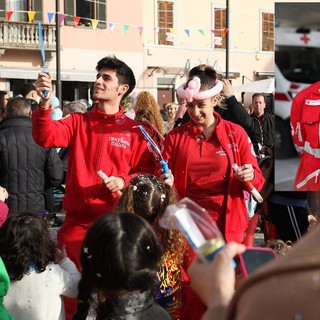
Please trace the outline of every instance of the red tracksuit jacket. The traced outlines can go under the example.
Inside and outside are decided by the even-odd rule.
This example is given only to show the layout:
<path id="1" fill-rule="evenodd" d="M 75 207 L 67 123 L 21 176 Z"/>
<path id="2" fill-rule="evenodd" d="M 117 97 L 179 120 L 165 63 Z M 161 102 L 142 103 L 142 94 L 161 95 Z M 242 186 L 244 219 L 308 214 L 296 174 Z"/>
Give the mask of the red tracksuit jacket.
<path id="1" fill-rule="evenodd" d="M 155 162 L 151 153 L 147 147 L 147 143 L 139 129 L 134 127 L 139 123 L 125 116 L 121 106 L 118 113 L 110 115 L 104 113 L 95 108 L 91 112 L 83 113 L 72 113 L 67 117 L 58 121 L 51 121 L 50 110 L 36 109 L 32 116 L 33 124 L 33 136 L 35 141 L 42 146 L 49 147 L 69 147 L 68 154 L 68 167 L 66 181 L 66 188 L 63 206 L 66 212 L 66 219 L 58 235 L 59 247 L 65 243 L 69 258 L 78 264 L 79 250 L 86 231 L 94 219 L 112 210 L 117 197 L 102 184 L 102 180 L 96 172 L 101 169 L 109 176 L 122 176 L 127 183 L 138 173 L 153 173 L 155 169 Z"/>
<path id="2" fill-rule="evenodd" d="M 218 118 L 219 122 L 216 127 L 217 136 L 228 157 L 230 166 L 228 184 L 228 195 L 226 207 L 226 224 L 224 234 L 228 242 L 232 241 L 243 242 L 244 233 L 248 225 L 248 215 L 243 192 L 244 188 L 242 182 L 235 177 L 231 165 L 236 162 L 239 166 L 246 163 L 253 165 L 255 176 L 252 182 L 258 191 L 263 187 L 264 180 L 255 155 L 251 141 L 243 128 L 236 124 L 222 119 L 219 114 L 215 113 L 215 117 Z M 188 160 L 194 146 L 197 144 L 196 137 L 199 133 L 198 128 L 191 121 L 171 131 L 165 139 L 163 157 L 168 160 L 168 165 L 174 176 L 174 183 L 181 199 L 186 195 L 187 180 Z"/>
<path id="3" fill-rule="evenodd" d="M 320 81 L 298 92 L 293 100 L 290 117 L 292 138 L 296 149 L 301 158 L 295 179 L 294 185 L 295 191 L 320 191 L 320 183 L 319 179 L 320 169 L 320 90 Z"/>

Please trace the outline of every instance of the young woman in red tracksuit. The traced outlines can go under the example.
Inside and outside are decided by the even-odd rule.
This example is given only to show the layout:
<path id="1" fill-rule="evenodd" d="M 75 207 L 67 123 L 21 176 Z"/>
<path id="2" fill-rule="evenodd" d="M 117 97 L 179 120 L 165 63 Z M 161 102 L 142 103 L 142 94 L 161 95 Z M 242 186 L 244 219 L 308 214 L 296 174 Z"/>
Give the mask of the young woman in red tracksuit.
<path id="1" fill-rule="evenodd" d="M 248 217 L 244 194 L 244 181 L 250 181 L 258 191 L 262 188 L 264 179 L 258 165 L 251 141 L 241 126 L 224 120 L 214 111 L 214 107 L 218 105 L 221 98 L 220 93 L 224 86 L 217 78 L 217 73 L 209 66 L 201 65 L 191 70 L 192 77 L 183 85 L 178 88 L 177 94 L 187 100 L 187 111 L 190 117 L 190 121 L 171 131 L 165 139 L 163 156 L 168 162 L 173 178 L 167 174 L 160 175 L 164 182 L 166 177 L 171 177 L 167 183 L 174 181 L 174 186 L 177 190 L 180 197 L 188 197 L 207 210 L 222 232 L 227 242 L 234 241 L 240 243 L 244 240 L 244 235 L 248 225 Z M 187 288 L 184 298 L 184 311 L 181 319 L 200 319 L 203 310 L 191 290 Z M 235 163 L 241 168 L 236 174 L 231 167 Z"/>

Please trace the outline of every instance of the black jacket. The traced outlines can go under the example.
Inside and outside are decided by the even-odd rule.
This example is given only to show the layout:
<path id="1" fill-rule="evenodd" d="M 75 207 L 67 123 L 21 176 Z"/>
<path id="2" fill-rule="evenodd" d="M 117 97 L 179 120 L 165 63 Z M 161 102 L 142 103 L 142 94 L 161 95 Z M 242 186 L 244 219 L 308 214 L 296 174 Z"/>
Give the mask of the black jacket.
<path id="1" fill-rule="evenodd" d="M 5 118 L 0 124 L 0 185 L 6 188 L 9 194 L 7 202 L 9 209 L 9 213 L 15 213 L 23 211 L 31 211 L 35 212 L 40 210 L 45 209 L 44 190 L 47 188 L 58 185 L 63 177 L 63 168 L 62 163 L 55 149 L 46 149 L 36 144 L 33 139 L 32 134 L 32 123 L 30 117 L 20 116 Z"/>
<path id="2" fill-rule="evenodd" d="M 232 113 L 232 121 L 242 126 L 245 130 L 252 141 L 257 153 L 258 142 L 262 146 L 267 146 L 269 147 L 274 146 L 275 140 L 275 117 L 271 114 L 265 113 L 262 120 L 261 124 L 254 114 L 250 116 L 244 108 L 241 103 L 238 102 L 236 98 L 233 96 L 226 100 L 227 108 L 230 113 Z"/>

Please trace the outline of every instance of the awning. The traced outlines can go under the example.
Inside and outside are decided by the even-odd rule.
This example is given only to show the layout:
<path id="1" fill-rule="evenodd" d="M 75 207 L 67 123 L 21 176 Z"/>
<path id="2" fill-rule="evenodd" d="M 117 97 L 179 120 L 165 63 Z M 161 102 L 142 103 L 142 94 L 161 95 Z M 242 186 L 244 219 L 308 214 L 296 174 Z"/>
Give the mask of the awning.
<path id="1" fill-rule="evenodd" d="M 29 68 L 19 68 L 5 67 L 1 66 L 0 69 L 0 76 L 3 80 L 4 78 L 11 79 L 25 79 L 36 80 L 41 69 Z M 62 81 L 69 81 L 90 82 L 94 82 L 96 79 L 96 71 L 94 70 L 91 71 L 87 70 L 64 70 L 60 72 L 60 77 Z M 52 73 L 53 80 L 56 80 L 56 72 L 52 70 L 48 70 Z"/>
<path id="2" fill-rule="evenodd" d="M 241 85 L 234 87 L 234 90 L 240 92 L 262 93 L 273 93 L 275 90 L 275 85 L 274 78 L 268 78 L 270 79 L 266 79 L 245 83 Z"/>

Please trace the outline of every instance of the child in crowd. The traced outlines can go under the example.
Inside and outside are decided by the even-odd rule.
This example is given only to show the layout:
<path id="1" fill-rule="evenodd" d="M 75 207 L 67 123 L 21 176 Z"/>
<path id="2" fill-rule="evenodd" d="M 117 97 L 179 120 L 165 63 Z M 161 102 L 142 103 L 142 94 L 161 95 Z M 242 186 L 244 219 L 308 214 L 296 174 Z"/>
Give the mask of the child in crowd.
<path id="1" fill-rule="evenodd" d="M 83 242 L 80 257 L 82 269 L 82 277 L 79 284 L 78 305 L 73 320 L 85 320 L 92 302 L 92 293 L 98 290 L 101 296 L 101 301 L 96 310 L 98 320 L 122 319 L 161 320 L 171 319 L 168 313 L 155 302 L 152 293 L 155 286 L 156 271 L 161 257 L 161 248 L 154 231 L 146 221 L 137 215 L 121 212 L 123 213 L 109 213 L 97 219 L 90 227 Z"/>
<path id="2" fill-rule="evenodd" d="M 80 279 L 80 275 L 74 263 L 70 261 L 66 254 L 65 249 L 61 251 L 56 249 L 54 244 L 50 237 L 49 229 L 45 220 L 39 216 L 26 212 L 13 216 L 9 216 L 0 229 L 0 253 L 11 280 L 10 288 L 4 300 L 4 305 L 11 314 L 14 319 L 51 320 L 64 320 L 65 316 L 62 296 L 76 297 L 78 283 Z"/>
<path id="3" fill-rule="evenodd" d="M 172 102 L 171 102 L 167 104 L 166 104 L 164 108 L 168 117 L 168 119 L 166 129 L 166 133 L 167 133 L 173 129 L 175 124 L 175 117 L 178 109 L 178 105 L 176 103 Z"/>
<path id="4" fill-rule="evenodd" d="M 2 224 L 3 224 L 7 217 L 9 210 L 9 209 L 5 201 L 8 197 L 8 193 L 6 189 L 0 186 L 0 228 Z"/>
<path id="5" fill-rule="evenodd" d="M 168 205 L 177 202 L 177 196 L 174 190 L 168 185 L 162 184 L 154 175 L 148 174 L 134 177 L 119 199 L 115 209 L 120 212 L 125 211 L 134 213 L 142 217 L 150 223 L 161 242 L 163 252 L 160 266 L 157 273 L 156 301 L 165 309 L 169 312 L 174 319 L 179 319 L 181 315 L 182 293 L 182 282 L 183 270 L 182 265 L 184 258 L 186 248 L 186 244 L 183 235 L 177 230 L 169 230 L 160 227 L 158 223 Z"/>
<path id="6" fill-rule="evenodd" d="M 4 264 L 0 256 L 0 319 L 3 320 L 12 320 L 11 316 L 8 312 L 3 304 L 3 300 L 9 289 L 10 284 L 10 280 Z M 7 205 L 6 205 L 4 201 L 8 198 L 8 194 L 5 188 L 4 188 L 0 186 L 0 228 L 6 219 L 9 209 Z"/>

